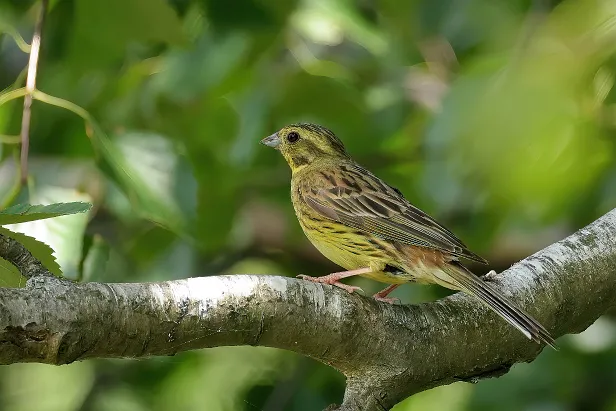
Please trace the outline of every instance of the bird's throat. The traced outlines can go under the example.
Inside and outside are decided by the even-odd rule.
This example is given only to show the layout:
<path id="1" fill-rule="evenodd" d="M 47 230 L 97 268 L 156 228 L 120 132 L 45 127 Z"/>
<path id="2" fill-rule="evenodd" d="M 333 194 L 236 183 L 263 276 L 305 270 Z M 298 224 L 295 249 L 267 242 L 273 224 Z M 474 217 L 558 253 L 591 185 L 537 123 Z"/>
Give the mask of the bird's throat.
<path id="1" fill-rule="evenodd" d="M 302 168 L 307 165 L 310 164 L 311 160 L 308 157 L 301 154 L 297 154 L 290 157 L 288 161 L 290 166 L 291 167 L 293 171 L 297 171 L 298 169 Z"/>

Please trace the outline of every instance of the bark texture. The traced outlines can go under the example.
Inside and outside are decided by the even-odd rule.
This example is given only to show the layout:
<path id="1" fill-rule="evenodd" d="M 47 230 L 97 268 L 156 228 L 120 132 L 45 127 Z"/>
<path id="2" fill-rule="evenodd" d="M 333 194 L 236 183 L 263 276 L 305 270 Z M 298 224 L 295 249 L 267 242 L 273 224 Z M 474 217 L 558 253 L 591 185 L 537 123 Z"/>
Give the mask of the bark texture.
<path id="1" fill-rule="evenodd" d="M 94 283 L 80 284 L 49 276 L 24 248 L 3 236 L 0 240 L 0 256 L 14 263 L 29 279 L 26 287 L 20 289 L 0 288 L 0 363 L 34 362 L 61 364 L 97 357 L 139 357 L 174 354 L 181 351 L 207 347 L 238 345 L 261 345 L 291 350 L 314 358 L 343 372 L 347 378 L 346 392 L 340 410 L 386 410 L 413 393 L 460 380 L 470 381 L 505 374 L 514 363 L 534 360 L 543 347 L 526 339 L 476 300 L 460 293 L 435 302 L 416 305 L 389 305 L 332 287 L 284 277 L 244 275 L 206 277 L 156 283 L 109 284 Z M 488 279 L 545 326 L 554 337 L 582 331 L 616 303 L 616 209 L 587 227 Z"/>

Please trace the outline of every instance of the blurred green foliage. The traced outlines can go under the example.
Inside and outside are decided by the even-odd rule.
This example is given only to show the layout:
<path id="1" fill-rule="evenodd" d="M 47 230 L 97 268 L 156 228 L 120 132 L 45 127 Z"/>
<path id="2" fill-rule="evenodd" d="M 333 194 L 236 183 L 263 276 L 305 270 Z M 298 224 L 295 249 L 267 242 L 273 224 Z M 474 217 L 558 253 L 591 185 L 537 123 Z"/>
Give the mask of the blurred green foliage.
<path id="1" fill-rule="evenodd" d="M 357 160 L 403 191 L 414 203 L 442 221 L 499 270 L 578 229 L 614 207 L 616 200 L 616 93 L 613 86 L 616 69 L 616 3 L 612 0 L 409 1 L 333 0 L 121 0 L 52 0 L 43 36 L 37 88 L 85 109 L 96 122 L 87 124 L 75 112 L 37 101 L 33 104 L 29 185 L 13 201 L 39 203 L 90 201 L 95 207 L 88 215 L 64 217 L 50 225 L 23 226 L 23 232 L 50 243 L 66 276 L 91 281 L 152 281 L 224 273 L 324 274 L 335 268 L 307 243 L 294 217 L 288 196 L 289 172 L 279 155 L 258 145 L 259 139 L 294 121 L 318 122 L 337 132 Z M 0 410 L 80 411 L 203 410 L 317 410 L 342 399 L 345 379 L 328 367 L 291 353 L 266 348 L 232 347 L 185 353 L 171 358 L 90 361 L 59 367 L 25 364 L 0 369 Z M 399 404 L 394 410 L 616 410 L 616 326 L 608 314 L 583 334 L 560 339 L 561 352 L 545 352 L 532 364 L 516 365 L 507 376 L 473 385 L 458 383 L 421 393 Z M 0 89 L 21 87 L 27 58 L 15 38 L 30 39 L 39 5 L 35 1 L 7 0 L 0 1 Z M 20 132 L 22 101 L 18 98 L 0 106 L 0 201 L 10 200 L 16 173 L 14 136 Z M 395 292 L 405 302 L 425 301 L 444 295 L 442 289 L 408 285 Z M 375 291 L 382 285 L 357 278 L 366 291 Z M 0 275 L 15 275 L 0 263 Z"/>

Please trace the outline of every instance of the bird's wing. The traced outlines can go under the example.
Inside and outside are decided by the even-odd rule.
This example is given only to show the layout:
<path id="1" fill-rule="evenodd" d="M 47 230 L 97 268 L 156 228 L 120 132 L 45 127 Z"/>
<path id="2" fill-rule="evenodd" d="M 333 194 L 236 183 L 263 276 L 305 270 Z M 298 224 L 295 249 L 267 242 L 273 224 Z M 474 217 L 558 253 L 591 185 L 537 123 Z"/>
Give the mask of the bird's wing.
<path id="1" fill-rule="evenodd" d="M 485 264 L 487 261 L 469 250 L 453 233 L 407 201 L 400 191 L 388 185 L 368 171 L 355 164 L 349 165 L 345 164 L 334 171 L 323 171 L 318 173 L 316 179 L 312 179 L 301 192 L 303 199 L 310 207 L 323 216 L 359 230 L 393 242 L 436 249 L 458 257 L 462 257 Z"/>

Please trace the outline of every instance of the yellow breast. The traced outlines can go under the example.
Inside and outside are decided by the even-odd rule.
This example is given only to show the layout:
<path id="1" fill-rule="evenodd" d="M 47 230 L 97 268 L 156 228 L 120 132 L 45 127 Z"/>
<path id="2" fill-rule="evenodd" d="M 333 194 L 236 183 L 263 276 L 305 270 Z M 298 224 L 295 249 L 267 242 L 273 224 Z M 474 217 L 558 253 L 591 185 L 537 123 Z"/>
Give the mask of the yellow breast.
<path id="1" fill-rule="evenodd" d="M 399 275 L 383 271 L 387 265 L 399 266 L 392 258 L 392 245 L 384 241 L 373 238 L 355 229 L 330 219 L 318 213 L 304 201 L 297 183 L 300 174 L 311 172 L 307 166 L 304 170 L 294 172 L 291 185 L 291 199 L 299 222 L 306 236 L 317 249 L 328 259 L 347 270 L 370 267 L 372 272 L 363 276 L 374 280 L 391 284 L 407 282 L 413 278 L 406 275 Z"/>
<path id="2" fill-rule="evenodd" d="M 311 224 L 300 219 L 300 223 L 305 234 L 310 241 L 323 255 L 333 262 L 348 270 L 356 269 L 366 267 L 370 265 L 370 258 L 357 250 L 357 239 L 353 239 L 347 228 L 339 224 L 331 222 L 326 223 L 327 229 L 321 224 Z"/>
<path id="3" fill-rule="evenodd" d="M 337 222 L 313 216 L 312 210 L 307 210 L 305 205 L 294 203 L 295 209 L 299 222 L 306 236 L 315 247 L 328 259 L 347 270 L 370 267 L 372 272 L 362 276 L 378 281 L 391 284 L 408 282 L 412 278 L 382 271 L 386 265 L 392 262 L 385 250 L 370 242 L 367 237 L 353 229 Z"/>

